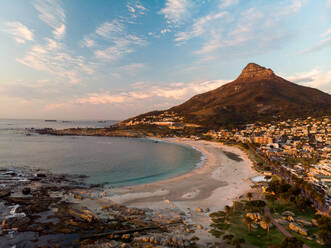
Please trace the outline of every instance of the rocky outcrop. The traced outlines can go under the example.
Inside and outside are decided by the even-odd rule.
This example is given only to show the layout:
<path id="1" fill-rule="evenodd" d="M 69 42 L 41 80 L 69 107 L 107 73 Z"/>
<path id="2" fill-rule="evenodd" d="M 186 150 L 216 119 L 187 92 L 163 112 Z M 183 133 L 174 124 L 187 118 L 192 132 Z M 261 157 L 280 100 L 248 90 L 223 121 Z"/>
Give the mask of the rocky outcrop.
<path id="1" fill-rule="evenodd" d="M 274 78 L 276 77 L 274 73 L 271 69 L 263 67 L 254 63 L 249 63 L 242 71 L 237 80 L 248 82 L 257 80 L 270 79 Z"/>

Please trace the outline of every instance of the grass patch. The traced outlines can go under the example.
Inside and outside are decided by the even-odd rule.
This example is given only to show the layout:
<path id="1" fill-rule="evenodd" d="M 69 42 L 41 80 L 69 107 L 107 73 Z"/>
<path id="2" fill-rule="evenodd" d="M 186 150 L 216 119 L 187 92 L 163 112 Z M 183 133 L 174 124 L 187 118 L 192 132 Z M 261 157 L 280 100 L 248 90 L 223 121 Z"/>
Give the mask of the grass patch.
<path id="1" fill-rule="evenodd" d="M 246 224 L 244 224 L 242 220 L 242 216 L 233 216 L 230 220 L 231 224 L 230 225 L 229 231 L 234 234 L 235 237 L 245 238 L 246 244 L 250 244 L 259 247 L 266 247 L 269 245 L 280 245 L 282 241 L 285 237 L 282 233 L 278 231 L 278 229 L 274 227 L 270 229 L 270 240 L 268 240 L 267 235 L 267 231 L 259 227 L 256 229 L 252 229 L 250 233 L 248 233 L 248 229 Z"/>

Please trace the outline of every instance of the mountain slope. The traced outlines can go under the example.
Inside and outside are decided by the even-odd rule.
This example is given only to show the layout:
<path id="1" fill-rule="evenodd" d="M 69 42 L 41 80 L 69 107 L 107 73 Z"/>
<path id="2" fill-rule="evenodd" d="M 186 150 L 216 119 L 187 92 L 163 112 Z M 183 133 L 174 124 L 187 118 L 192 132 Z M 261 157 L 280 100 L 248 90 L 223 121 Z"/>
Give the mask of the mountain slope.
<path id="1" fill-rule="evenodd" d="M 239 77 L 235 80 L 216 89 L 193 97 L 184 103 L 174 107 L 169 110 L 182 115 L 196 123 L 208 125 L 234 123 L 245 123 L 258 120 L 266 120 L 276 118 L 284 119 L 310 115 L 322 115 L 331 113 L 331 95 L 323 92 L 316 89 L 302 86 L 292 83 L 274 74 L 271 69 L 267 69 L 254 63 L 249 63 L 243 70 Z"/>
<path id="2" fill-rule="evenodd" d="M 272 70 L 258 65 L 254 63 L 249 63 L 242 71 L 237 79 L 220 87 L 202 94 L 196 95 L 184 103 L 164 111 L 155 111 L 144 114 L 131 119 L 141 119 L 151 116 L 157 117 L 166 112 L 184 117 L 185 123 L 194 123 L 202 125 L 206 127 L 216 127 L 222 125 L 251 123 L 257 121 L 266 121 L 274 119 L 280 120 L 284 119 L 313 116 L 331 115 L 331 95 L 313 88 L 301 86 L 288 81 L 274 74 Z"/>

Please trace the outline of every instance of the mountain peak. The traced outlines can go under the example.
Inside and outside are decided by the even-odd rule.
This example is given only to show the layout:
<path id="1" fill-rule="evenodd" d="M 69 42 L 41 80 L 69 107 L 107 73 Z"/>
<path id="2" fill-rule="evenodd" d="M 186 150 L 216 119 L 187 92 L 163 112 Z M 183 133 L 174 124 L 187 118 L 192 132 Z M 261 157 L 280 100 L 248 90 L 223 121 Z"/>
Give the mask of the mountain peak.
<path id="1" fill-rule="evenodd" d="M 274 72 L 271 69 L 267 68 L 266 68 L 255 63 L 249 63 L 242 71 L 238 78 L 236 79 L 248 81 L 255 80 L 267 79 L 274 78 L 275 76 Z"/>

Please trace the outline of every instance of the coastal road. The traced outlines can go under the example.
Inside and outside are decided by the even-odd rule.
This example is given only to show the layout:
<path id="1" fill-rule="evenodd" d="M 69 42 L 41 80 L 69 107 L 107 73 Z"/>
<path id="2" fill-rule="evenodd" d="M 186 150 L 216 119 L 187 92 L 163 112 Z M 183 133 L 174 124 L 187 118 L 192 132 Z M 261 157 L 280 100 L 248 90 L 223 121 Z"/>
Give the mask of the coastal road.
<path id="1" fill-rule="evenodd" d="M 281 225 L 273 218 L 270 212 L 270 209 L 266 206 L 264 210 L 265 215 L 269 217 L 271 220 L 272 224 L 273 224 L 277 227 L 279 231 L 283 233 L 286 237 L 292 237 L 292 235 Z M 310 248 L 310 247 L 304 244 L 303 243 L 303 248 Z"/>

